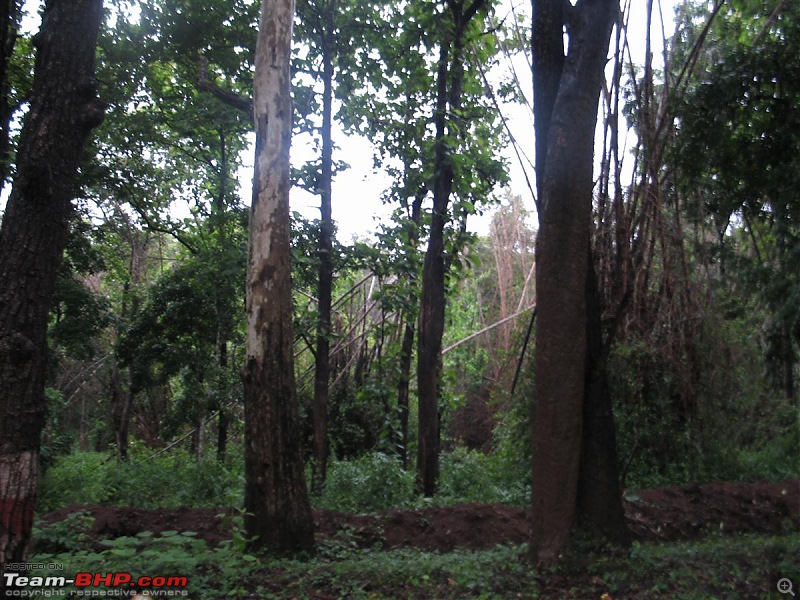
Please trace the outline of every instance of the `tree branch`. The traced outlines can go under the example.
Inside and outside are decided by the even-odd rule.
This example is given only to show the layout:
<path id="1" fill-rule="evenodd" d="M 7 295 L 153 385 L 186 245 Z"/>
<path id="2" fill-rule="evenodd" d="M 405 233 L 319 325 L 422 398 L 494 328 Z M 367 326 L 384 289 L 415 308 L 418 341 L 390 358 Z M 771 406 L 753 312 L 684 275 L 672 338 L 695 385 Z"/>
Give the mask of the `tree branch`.
<path id="1" fill-rule="evenodd" d="M 208 76 L 209 65 L 207 57 L 201 56 L 198 77 L 197 88 L 201 91 L 208 92 L 225 104 L 246 113 L 252 125 L 253 119 L 253 103 L 252 98 L 245 97 L 228 90 L 223 89 L 210 80 Z"/>

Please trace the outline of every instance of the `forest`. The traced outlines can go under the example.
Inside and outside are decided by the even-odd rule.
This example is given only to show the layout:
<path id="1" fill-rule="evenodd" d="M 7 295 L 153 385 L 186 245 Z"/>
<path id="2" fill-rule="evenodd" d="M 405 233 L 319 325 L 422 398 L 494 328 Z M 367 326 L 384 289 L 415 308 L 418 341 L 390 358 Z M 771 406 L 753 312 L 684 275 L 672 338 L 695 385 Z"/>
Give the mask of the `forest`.
<path id="1" fill-rule="evenodd" d="M 783 598 L 800 592 L 800 226 L 800 37 L 800 3 L 782 0 L 0 0 L 0 596 L 97 596 L 282 599 L 650 599 Z M 351 176 L 366 161 L 363 186 Z"/>

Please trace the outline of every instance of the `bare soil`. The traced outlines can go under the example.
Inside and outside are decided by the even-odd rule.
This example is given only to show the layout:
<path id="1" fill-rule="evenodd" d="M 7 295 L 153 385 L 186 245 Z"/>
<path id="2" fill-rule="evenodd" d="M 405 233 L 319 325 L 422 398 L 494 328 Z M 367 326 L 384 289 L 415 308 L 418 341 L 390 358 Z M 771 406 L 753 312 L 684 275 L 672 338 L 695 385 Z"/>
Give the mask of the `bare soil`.
<path id="1" fill-rule="evenodd" d="M 800 524 L 800 479 L 780 483 L 716 483 L 646 490 L 626 496 L 625 507 L 626 517 L 635 538 L 642 541 L 672 541 L 697 539 L 711 532 L 736 533 L 779 533 Z M 314 510 L 318 540 L 330 539 L 345 532 L 364 547 L 398 548 L 408 547 L 445 552 L 458 548 L 475 550 L 491 548 L 499 544 L 515 544 L 527 542 L 529 533 L 528 513 L 526 509 L 497 504 L 468 504 L 449 507 L 436 507 L 408 510 L 394 510 L 368 515 L 356 515 L 320 510 Z M 93 541 L 132 535 L 145 531 L 157 533 L 170 530 L 192 531 L 213 546 L 230 536 L 230 528 L 224 525 L 223 510 L 189 508 L 153 510 L 105 506 L 72 506 L 38 517 L 38 526 L 63 520 L 71 513 L 86 512 L 95 518 L 89 534 Z"/>

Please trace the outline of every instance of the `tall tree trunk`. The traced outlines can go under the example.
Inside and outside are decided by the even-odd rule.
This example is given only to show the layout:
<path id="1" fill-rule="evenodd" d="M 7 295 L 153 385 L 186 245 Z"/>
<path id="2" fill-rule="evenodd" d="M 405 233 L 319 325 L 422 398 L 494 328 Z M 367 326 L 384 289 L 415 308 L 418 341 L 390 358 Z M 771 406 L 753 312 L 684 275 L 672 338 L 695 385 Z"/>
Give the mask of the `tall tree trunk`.
<path id="1" fill-rule="evenodd" d="M 405 278 L 412 295 L 410 299 L 412 305 L 404 310 L 403 317 L 405 323 L 403 337 L 401 344 L 398 384 L 398 414 L 400 422 L 398 445 L 401 464 L 404 470 L 408 470 L 409 420 L 409 398 L 414 339 L 416 333 L 417 309 L 416 298 L 413 291 L 417 283 L 416 259 L 415 255 L 418 247 L 422 203 L 425 195 L 424 191 L 420 191 L 414 198 L 411 207 L 407 251 L 412 262 L 416 267 L 412 270 L 407 272 Z"/>
<path id="2" fill-rule="evenodd" d="M 65 245 L 81 154 L 91 130 L 102 122 L 104 110 L 96 95 L 95 66 L 95 44 L 102 16 L 102 0 L 47 0 L 41 29 L 35 40 L 37 51 L 34 81 L 28 113 L 20 136 L 16 176 L 0 232 L 0 417 L 0 571 L 7 562 L 17 563 L 25 560 L 30 540 L 36 491 L 40 441 L 47 406 L 44 392 L 47 354 L 46 333 L 50 300 Z"/>
<path id="3" fill-rule="evenodd" d="M 290 214 L 289 210 L 291 129 L 292 119 L 290 59 L 294 5 L 293 0 L 263 0 L 256 53 L 254 92 L 254 119 L 256 127 L 256 149 L 254 186 L 251 213 L 246 297 L 247 319 L 246 363 L 243 370 L 245 406 L 245 502 L 247 535 L 256 537 L 254 545 L 279 553 L 312 552 L 314 547 L 313 522 L 304 475 L 294 374 L 290 248 Z"/>
<path id="4" fill-rule="evenodd" d="M 437 73 L 437 97 L 434 118 L 435 131 L 433 193 L 433 204 L 428 245 L 423 265 L 418 338 L 418 423 L 419 433 L 417 475 L 417 487 L 425 497 L 434 496 L 438 482 L 440 445 L 439 401 L 442 360 L 441 355 L 446 305 L 445 282 L 448 264 L 445 258 L 444 229 L 449 219 L 449 204 L 454 178 L 452 154 L 455 150 L 453 141 L 461 135 L 459 112 L 462 103 L 464 37 L 468 24 L 484 4 L 486 0 L 473 0 L 467 7 L 463 1 L 449 3 L 451 23 L 445 25 L 451 29 L 445 32 L 441 41 Z"/>
<path id="5" fill-rule="evenodd" d="M 318 306 L 313 415 L 314 427 L 314 471 L 313 486 L 315 491 L 320 492 L 326 479 L 328 455 L 328 405 L 329 401 L 331 312 L 333 277 L 333 239 L 334 231 L 332 213 L 333 146 L 332 131 L 334 67 L 333 62 L 336 0 L 328 0 L 324 8 L 325 28 L 322 32 L 323 92 L 322 153 L 321 159 L 320 208 L 321 214 L 318 247 L 319 270 L 318 275 Z"/>
<path id="6" fill-rule="evenodd" d="M 136 394 L 140 389 L 141 372 L 139 366 L 138 361 L 134 360 L 128 367 L 127 385 L 123 387 L 122 374 L 118 365 L 114 365 L 112 378 L 113 390 L 112 419 L 114 424 L 116 445 L 120 458 L 124 461 L 128 461 L 128 448 L 130 421 Z M 138 287 L 142 280 L 146 267 L 146 259 L 149 243 L 149 234 L 141 239 L 135 227 L 130 224 L 130 257 L 128 271 L 130 279 L 125 285 L 124 290 L 120 318 L 123 323 L 129 318 L 138 314 L 139 302 Z M 119 327 L 115 334 L 118 341 L 121 336 Z M 130 293 L 131 300 L 129 313 L 127 300 Z"/>
<path id="7" fill-rule="evenodd" d="M 434 118 L 436 134 L 434 165 L 433 205 L 428 244 L 423 265 L 419 323 L 417 376 L 418 380 L 418 434 L 417 485 L 420 492 L 427 497 L 434 496 L 438 482 L 440 445 L 439 432 L 439 404 L 441 365 L 441 343 L 443 335 L 445 312 L 445 284 L 444 229 L 448 219 L 448 208 L 453 179 L 453 167 L 446 138 L 446 124 L 450 52 L 449 39 L 441 41 L 437 78 L 437 106 Z"/>
<path id="8" fill-rule="evenodd" d="M 573 8 L 560 0 L 533 0 L 533 41 L 535 94 L 544 98 L 536 114 L 537 156 L 540 225 L 536 253 L 537 324 L 535 400 L 532 423 L 532 554 L 537 563 L 547 565 L 556 561 L 566 545 L 575 522 L 583 421 L 587 350 L 587 249 L 590 244 L 594 139 L 599 95 L 612 25 L 619 9 L 615 0 L 581 0 Z M 562 30 L 568 24 L 569 52 L 564 56 Z M 539 148 L 545 149 L 546 154 L 539 156 Z"/>
<path id="9" fill-rule="evenodd" d="M 414 314 L 404 316 L 405 323 L 400 352 L 398 386 L 398 415 L 400 422 L 398 444 L 400 462 L 404 470 L 408 470 L 408 442 L 409 412 L 409 398 L 414 339 L 416 330 L 415 323 L 416 319 Z"/>
<path id="10" fill-rule="evenodd" d="M 218 411 L 217 420 L 216 460 L 224 464 L 226 453 L 229 421 L 226 403 L 227 389 L 227 373 L 229 365 L 228 354 L 228 343 L 233 325 L 229 307 L 223 294 L 218 289 L 215 294 L 215 313 L 217 325 L 216 342 L 218 374 L 216 400 L 213 407 Z M 220 157 L 218 175 L 218 189 L 212 209 L 212 217 L 209 221 L 211 235 L 217 235 L 217 265 L 222 265 L 221 259 L 228 245 L 226 231 L 226 221 L 228 182 L 230 177 L 227 144 L 227 139 L 224 128 L 218 128 Z"/>

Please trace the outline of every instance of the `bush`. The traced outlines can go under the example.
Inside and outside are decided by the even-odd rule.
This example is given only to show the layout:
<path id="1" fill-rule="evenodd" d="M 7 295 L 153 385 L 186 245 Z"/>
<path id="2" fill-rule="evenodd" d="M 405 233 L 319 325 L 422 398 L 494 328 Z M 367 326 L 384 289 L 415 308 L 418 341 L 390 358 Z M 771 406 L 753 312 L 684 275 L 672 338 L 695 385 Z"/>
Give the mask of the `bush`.
<path id="1" fill-rule="evenodd" d="M 375 453 L 350 461 L 337 461 L 331 466 L 324 491 L 314 502 L 315 506 L 325 509 L 357 513 L 366 513 L 415 505 L 421 500 L 414 494 L 415 472 L 401 470 L 398 460 L 383 453 Z M 448 505 L 477 502 L 527 505 L 530 497 L 527 470 L 523 473 L 513 465 L 509 465 L 502 454 L 489 455 L 460 448 L 441 457 L 440 481 L 439 492 L 435 498 L 422 500 L 425 505 Z"/>
<path id="2" fill-rule="evenodd" d="M 359 513 L 371 512 L 409 505 L 413 499 L 414 473 L 403 471 L 397 459 L 378 452 L 350 461 L 334 462 L 329 470 L 325 488 L 319 497 L 315 499 L 315 505 L 325 509 Z"/>
<path id="3" fill-rule="evenodd" d="M 800 462 L 800 447 L 797 443 L 797 408 L 770 387 L 764 378 L 762 352 L 752 335 L 753 327 L 744 322 L 727 320 L 707 314 L 706 319 L 692 338 L 691 349 L 677 357 L 665 358 L 657 331 L 647 333 L 652 339 L 629 340 L 615 346 L 610 357 L 609 372 L 615 404 L 615 417 L 619 455 L 626 477 L 625 486 L 634 489 L 722 480 L 780 480 L 797 475 Z"/>
<path id="4" fill-rule="evenodd" d="M 112 493 L 109 483 L 113 465 L 107 453 L 91 452 L 77 452 L 73 454 L 57 457 L 43 475 L 38 492 L 38 508 L 40 512 L 47 512 L 75 504 L 85 504 L 90 505 L 107 503 Z"/>
<path id="5" fill-rule="evenodd" d="M 452 452 L 443 456 L 441 460 L 439 503 L 450 504 L 478 502 L 485 503 L 501 503 L 519 505 L 528 505 L 530 498 L 530 491 L 527 470 L 522 472 L 514 465 L 510 465 L 502 454 L 486 454 L 462 448 L 458 448 Z"/>
<path id="6" fill-rule="evenodd" d="M 197 462 L 184 451 L 178 450 L 153 458 L 134 445 L 130 453 L 130 460 L 125 462 L 107 453 L 78 452 L 58 458 L 43 476 L 39 492 L 38 511 L 47 512 L 75 504 L 91 505 L 98 504 L 125 506 L 147 509 L 160 508 L 241 506 L 243 494 L 243 475 L 241 466 L 236 464 L 231 469 L 212 460 Z"/>

